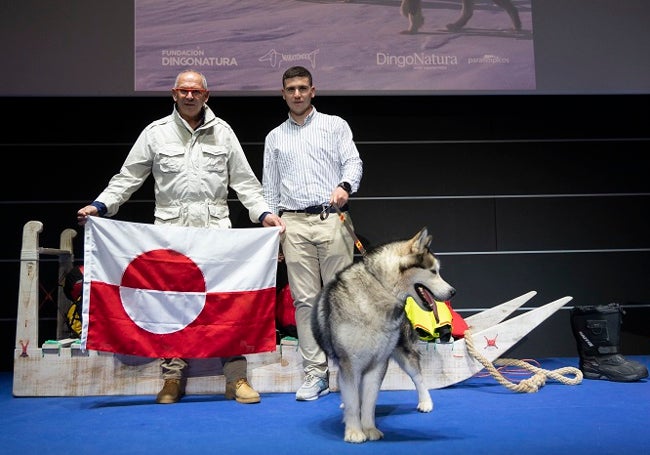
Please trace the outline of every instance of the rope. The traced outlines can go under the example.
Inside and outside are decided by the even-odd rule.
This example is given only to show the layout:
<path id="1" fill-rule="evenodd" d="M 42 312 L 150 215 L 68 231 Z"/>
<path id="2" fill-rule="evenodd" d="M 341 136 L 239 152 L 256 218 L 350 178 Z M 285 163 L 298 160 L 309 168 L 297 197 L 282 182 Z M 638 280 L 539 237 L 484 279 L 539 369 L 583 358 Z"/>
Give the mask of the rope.
<path id="1" fill-rule="evenodd" d="M 503 386 L 513 391 L 521 393 L 530 393 L 537 392 L 546 382 L 547 377 L 566 385 L 576 385 L 581 383 L 583 378 L 582 371 L 574 367 L 565 367 L 554 370 L 546 370 L 532 365 L 526 362 L 520 360 L 507 358 L 501 359 L 496 359 L 493 364 L 479 353 L 475 348 L 470 330 L 466 330 L 464 334 L 465 343 L 470 354 L 485 367 L 492 376 Z M 505 366 L 517 366 L 533 373 L 534 375 L 517 383 L 508 380 L 496 369 L 494 365 Z M 572 374 L 574 378 L 565 377 Z"/>

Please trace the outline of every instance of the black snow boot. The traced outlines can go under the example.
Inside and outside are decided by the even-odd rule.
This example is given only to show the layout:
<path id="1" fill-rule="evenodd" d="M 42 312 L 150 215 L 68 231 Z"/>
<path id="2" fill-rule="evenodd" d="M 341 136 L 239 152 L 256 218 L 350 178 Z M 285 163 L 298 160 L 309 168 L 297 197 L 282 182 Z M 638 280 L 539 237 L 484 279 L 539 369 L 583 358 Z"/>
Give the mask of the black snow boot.
<path id="1" fill-rule="evenodd" d="M 606 305 L 574 307 L 571 311 L 571 326 L 577 345 L 580 360 L 579 365 L 584 377 L 588 379 L 597 379 L 621 382 L 630 382 L 640 380 L 648 377 L 648 368 L 639 362 L 625 359 L 620 353 L 620 332 L 623 310 L 617 302 Z"/>

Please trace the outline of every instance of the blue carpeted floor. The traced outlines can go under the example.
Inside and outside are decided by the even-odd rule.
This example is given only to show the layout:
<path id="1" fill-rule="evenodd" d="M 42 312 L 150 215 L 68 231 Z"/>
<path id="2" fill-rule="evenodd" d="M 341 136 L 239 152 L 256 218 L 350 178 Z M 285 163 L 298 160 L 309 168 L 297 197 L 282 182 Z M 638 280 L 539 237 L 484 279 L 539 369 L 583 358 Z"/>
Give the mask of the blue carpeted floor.
<path id="1" fill-rule="evenodd" d="M 0 373 L 0 453 L 21 455 L 166 454 L 245 454 L 262 453 L 295 455 L 342 454 L 470 454 L 639 455 L 650 454 L 650 383 L 646 380 L 630 383 L 590 380 L 571 386 L 550 379 L 536 393 L 515 393 L 488 375 L 479 375 L 453 387 L 431 391 L 435 407 L 429 415 L 416 412 L 416 391 L 381 391 L 377 408 L 377 426 L 386 434 L 383 440 L 358 444 L 344 443 L 339 394 L 334 392 L 314 402 L 296 402 L 293 394 L 263 394 L 261 404 L 243 405 L 216 395 L 187 396 L 177 405 L 156 405 L 153 396 L 117 396 L 37 398 L 12 397 L 12 373 Z M 577 358 L 542 359 L 541 367 L 548 370 L 577 365 Z M 628 358 L 650 365 L 650 356 L 634 356 Z M 525 377 L 506 376 L 516 384 Z"/>

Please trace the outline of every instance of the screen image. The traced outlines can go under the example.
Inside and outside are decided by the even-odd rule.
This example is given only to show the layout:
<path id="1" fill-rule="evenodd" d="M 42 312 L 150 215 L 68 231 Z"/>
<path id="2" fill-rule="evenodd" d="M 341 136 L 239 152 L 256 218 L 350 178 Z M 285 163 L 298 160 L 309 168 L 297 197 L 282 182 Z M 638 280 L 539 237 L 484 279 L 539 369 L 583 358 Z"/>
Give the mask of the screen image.
<path id="1" fill-rule="evenodd" d="M 317 85 L 321 90 L 338 93 L 390 93 L 448 91 L 527 91 L 536 89 L 531 0 L 502 1 L 504 8 L 492 2 L 451 0 L 440 1 L 402 0 L 299 1 L 295 0 L 184 0 L 135 0 L 135 91 L 155 91 L 171 89 L 177 72 L 188 67 L 200 70 L 221 91 L 262 93 L 280 90 L 282 72 L 292 65 L 304 66 L 317 76 Z"/>
<path id="2" fill-rule="evenodd" d="M 314 75 L 314 83 L 320 94 L 340 96 L 425 95 L 650 94 L 650 26 L 650 0 L 395 0 L 70 0 L 62 1 L 22 0 L 0 2 L 0 51 L 7 70 L 0 73 L 0 96 L 168 96 L 176 75 L 183 69 L 198 69 L 207 76 L 212 94 L 228 96 L 277 96 L 283 72 L 292 65 L 306 66 Z"/>

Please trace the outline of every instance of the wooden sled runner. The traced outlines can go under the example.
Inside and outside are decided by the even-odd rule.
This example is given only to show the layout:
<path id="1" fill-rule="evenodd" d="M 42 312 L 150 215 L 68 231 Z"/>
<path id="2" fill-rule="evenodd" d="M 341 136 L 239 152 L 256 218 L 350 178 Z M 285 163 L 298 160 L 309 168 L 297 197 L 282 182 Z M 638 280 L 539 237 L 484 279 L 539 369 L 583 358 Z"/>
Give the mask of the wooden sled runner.
<path id="1" fill-rule="evenodd" d="M 155 395 L 162 386 L 161 372 L 158 359 L 143 358 L 96 351 L 82 351 L 77 339 L 59 339 L 62 331 L 57 330 L 57 340 L 38 345 L 38 306 L 39 261 L 42 254 L 58 256 L 60 276 L 71 268 L 73 263 L 72 240 L 77 232 L 68 228 L 61 234 L 60 249 L 38 247 L 38 239 L 44 225 L 38 221 L 30 221 L 24 226 L 22 250 L 14 367 L 13 396 Z M 473 347 L 480 350 L 482 356 L 490 361 L 496 360 L 540 324 L 573 298 L 565 297 L 509 319 L 510 315 L 536 295 L 536 291 L 532 291 L 466 318 Z M 303 382 L 302 359 L 295 339 L 284 339 L 274 352 L 248 355 L 248 378 L 259 393 L 294 393 Z M 426 386 L 431 389 L 444 388 L 468 379 L 485 367 L 469 352 L 466 338 L 449 343 L 433 343 L 421 342 L 418 346 L 422 353 L 422 368 Z M 220 359 L 189 359 L 186 394 L 223 394 L 225 386 Z M 415 388 L 410 379 L 392 360 L 382 386 L 382 390 L 406 390 Z M 330 364 L 330 389 L 337 391 L 336 365 Z M 59 302 L 68 299 L 59 291 Z M 66 323 L 60 317 L 59 327 Z"/>

